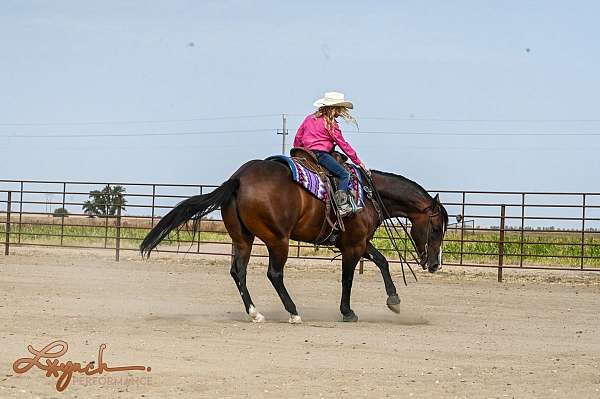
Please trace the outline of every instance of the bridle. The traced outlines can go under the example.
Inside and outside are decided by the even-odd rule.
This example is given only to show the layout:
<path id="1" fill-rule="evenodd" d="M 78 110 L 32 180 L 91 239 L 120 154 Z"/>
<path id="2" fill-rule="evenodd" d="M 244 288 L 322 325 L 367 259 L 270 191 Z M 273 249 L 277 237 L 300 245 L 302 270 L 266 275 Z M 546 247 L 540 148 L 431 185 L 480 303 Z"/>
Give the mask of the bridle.
<path id="1" fill-rule="evenodd" d="M 430 205 L 421 211 L 423 212 L 430 211 L 428 217 L 428 221 L 426 238 L 425 247 L 424 251 L 419 255 L 420 259 L 419 263 L 424 271 L 426 268 L 426 264 L 427 264 L 429 243 L 431 234 L 432 226 L 432 218 L 439 216 L 441 212 L 439 210 L 435 212 L 432 211 L 434 205 Z M 442 234 L 442 240 L 440 244 L 439 264 L 442 265 L 442 252 L 443 240 L 444 234 Z M 442 225 L 442 232 L 445 232 L 445 223 L 443 220 Z M 413 240 L 413 245 L 418 253 L 418 249 L 416 245 Z M 412 242 L 412 236 L 411 239 Z"/>
<path id="2" fill-rule="evenodd" d="M 366 179 L 369 184 L 370 188 L 365 185 L 365 191 L 372 202 L 378 215 L 378 217 L 388 236 L 392 245 L 400 260 L 403 280 L 405 285 L 407 285 L 404 269 L 404 264 L 406 264 L 417 282 L 416 274 L 408 262 L 403 256 L 394 239 L 394 231 L 397 235 L 399 233 L 394 224 L 388 225 L 385 221 L 392 218 L 379 193 L 376 189 L 373 181 L 368 173 L 363 173 Z M 440 211 L 433 212 L 433 200 L 431 204 L 420 212 L 430 211 L 428 216 L 427 237 L 424 251 L 420 254 L 417 246 L 404 224 L 400 221 L 398 217 L 395 217 L 397 223 L 401 226 L 412 245 L 416 253 L 420 258 L 418 261 L 411 251 L 411 255 L 416 263 L 420 265 L 424 270 L 426 267 L 432 219 L 440 214 Z M 439 262 L 441 266 L 442 248 L 440 244 Z M 445 222 L 443 222 L 443 231 L 445 231 Z M 442 244 L 443 242 L 443 234 L 442 236 Z"/>

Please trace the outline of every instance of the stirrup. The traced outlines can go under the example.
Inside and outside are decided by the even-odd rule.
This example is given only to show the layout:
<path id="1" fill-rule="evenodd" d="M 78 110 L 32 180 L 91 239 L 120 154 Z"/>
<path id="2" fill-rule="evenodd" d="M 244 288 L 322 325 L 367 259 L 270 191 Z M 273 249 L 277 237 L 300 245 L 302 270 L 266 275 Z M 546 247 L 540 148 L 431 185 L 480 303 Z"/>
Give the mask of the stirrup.
<path id="1" fill-rule="evenodd" d="M 350 205 L 352 209 L 352 213 L 355 214 L 356 214 L 360 212 L 364 209 L 363 207 L 359 207 L 356 203 L 353 195 L 349 193 L 348 197 Z"/>
<path id="2" fill-rule="evenodd" d="M 346 206 L 344 207 L 340 207 L 339 210 L 339 214 L 341 218 L 343 218 L 354 213 L 351 207 L 346 207 Z"/>

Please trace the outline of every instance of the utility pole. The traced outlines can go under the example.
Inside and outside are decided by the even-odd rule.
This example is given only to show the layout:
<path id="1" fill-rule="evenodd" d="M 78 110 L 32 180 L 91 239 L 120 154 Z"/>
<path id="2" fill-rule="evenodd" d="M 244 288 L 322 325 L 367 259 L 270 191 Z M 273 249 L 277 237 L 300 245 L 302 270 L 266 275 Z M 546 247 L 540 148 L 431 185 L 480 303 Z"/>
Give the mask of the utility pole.
<path id="1" fill-rule="evenodd" d="M 279 128 L 277 134 L 281 134 L 282 136 L 282 155 L 286 155 L 286 137 L 288 133 L 287 126 L 286 128 L 287 122 L 286 114 L 282 114 L 282 128 L 280 132 Z"/>

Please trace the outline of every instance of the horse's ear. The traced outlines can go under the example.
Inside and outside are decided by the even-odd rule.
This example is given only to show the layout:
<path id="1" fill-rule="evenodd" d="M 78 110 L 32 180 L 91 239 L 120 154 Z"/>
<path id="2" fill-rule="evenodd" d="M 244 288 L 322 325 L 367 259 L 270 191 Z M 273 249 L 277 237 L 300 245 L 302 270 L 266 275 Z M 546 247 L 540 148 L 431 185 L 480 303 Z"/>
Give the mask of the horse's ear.
<path id="1" fill-rule="evenodd" d="M 441 205 L 439 197 L 439 193 L 433 198 L 432 203 L 432 205 L 433 209 L 438 210 Z"/>

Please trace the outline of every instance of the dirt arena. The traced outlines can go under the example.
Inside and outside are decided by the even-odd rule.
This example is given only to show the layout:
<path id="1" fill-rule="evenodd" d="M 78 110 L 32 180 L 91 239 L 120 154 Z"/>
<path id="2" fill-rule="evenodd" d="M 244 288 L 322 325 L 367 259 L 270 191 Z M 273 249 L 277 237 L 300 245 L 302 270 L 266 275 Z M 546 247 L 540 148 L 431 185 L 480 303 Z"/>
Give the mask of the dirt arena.
<path id="1" fill-rule="evenodd" d="M 304 321 L 303 325 L 289 325 L 281 303 L 266 278 L 264 261 L 252 259 L 248 285 L 258 309 L 268 318 L 265 324 L 248 323 L 239 295 L 229 275 L 228 258 L 157 254 L 150 262 L 141 261 L 135 253 L 127 252 L 117 264 L 110 252 L 59 249 L 15 248 L 10 257 L 0 256 L 0 360 L 0 398 L 143 398 L 198 397 L 337 398 L 370 397 L 459 398 L 600 398 L 600 274 L 590 275 L 542 272 L 522 274 L 505 270 L 506 283 L 498 284 L 493 275 L 478 271 L 447 270 L 432 276 L 419 271 L 420 282 L 402 286 L 398 269 L 393 274 L 404 306 L 401 315 L 392 314 L 385 306 L 386 296 L 379 272 L 367 262 L 365 274 L 356 276 L 351 304 L 361 320 L 357 323 L 339 323 L 340 270 L 337 264 L 294 262 L 286 270 L 287 285 Z M 47 377 L 38 367 L 19 375 L 12 370 L 13 361 L 28 356 L 27 345 L 40 349 L 56 339 L 69 343 L 68 351 L 60 360 L 87 363 L 97 359 L 100 344 L 106 344 L 103 361 L 110 367 L 134 365 L 151 366 L 151 371 L 126 371 L 106 373 L 99 379 L 76 374 L 64 393 L 56 392 L 56 377 Z"/>

